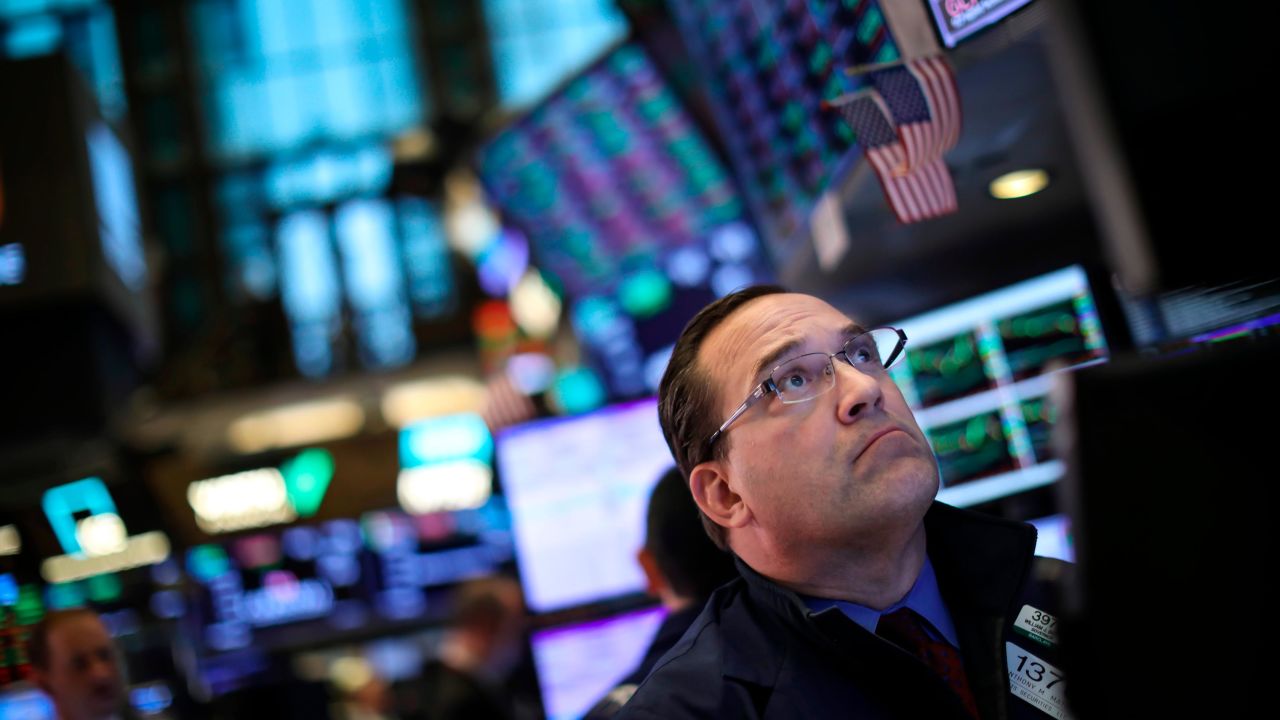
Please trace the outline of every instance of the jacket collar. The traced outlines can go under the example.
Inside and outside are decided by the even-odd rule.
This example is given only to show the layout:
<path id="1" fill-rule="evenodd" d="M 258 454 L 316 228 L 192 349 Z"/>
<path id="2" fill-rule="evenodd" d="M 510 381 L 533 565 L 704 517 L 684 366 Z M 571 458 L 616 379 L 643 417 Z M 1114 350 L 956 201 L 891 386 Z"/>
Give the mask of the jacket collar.
<path id="1" fill-rule="evenodd" d="M 1005 615 L 1030 567 L 1034 551 L 1036 532 L 1031 525 L 1008 521 L 934 502 L 925 516 L 927 551 L 938 578 L 939 586 L 952 614 L 995 616 Z M 731 596 L 721 614 L 745 612 L 751 616 L 751 625 L 760 631 L 727 635 L 723 674 L 764 686 L 771 686 L 785 662 L 785 649 L 790 646 L 788 634 L 778 624 L 756 616 L 758 606 L 777 615 L 792 632 L 798 630 L 820 644 L 833 647 L 833 634 L 866 633 L 833 607 L 817 613 L 809 610 L 797 594 L 758 573 L 739 558 L 734 558 L 751 602 L 739 595 Z"/>

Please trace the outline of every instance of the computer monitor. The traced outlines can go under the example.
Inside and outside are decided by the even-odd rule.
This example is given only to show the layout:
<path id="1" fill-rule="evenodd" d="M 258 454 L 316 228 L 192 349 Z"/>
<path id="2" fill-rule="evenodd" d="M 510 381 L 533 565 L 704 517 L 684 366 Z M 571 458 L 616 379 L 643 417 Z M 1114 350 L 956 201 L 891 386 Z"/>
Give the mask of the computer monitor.
<path id="1" fill-rule="evenodd" d="M 547 420 L 516 427 L 499 435 L 496 448 L 499 475 L 510 510 L 518 564 L 528 606 L 536 612 L 547 612 L 643 592 L 646 580 L 634 556 L 644 542 L 645 515 L 650 491 L 662 473 L 673 463 L 659 426 L 656 400 L 648 399 L 606 408 L 583 416 Z"/>
<path id="2" fill-rule="evenodd" d="M 534 632 L 532 639 L 532 648 L 545 710 L 548 720 L 579 718 L 640 664 L 666 614 L 661 606 L 597 620 Z"/>
<path id="3" fill-rule="evenodd" d="M 1275 370 L 1280 360 L 1280 338 L 1269 336 L 1201 347 L 1179 355 L 1135 358 L 1064 375 L 1055 396 L 1062 413 L 1055 441 L 1069 468 L 1060 490 L 1073 528 L 1078 574 L 1060 628 L 1068 697 L 1077 717 L 1240 717 L 1254 714 L 1275 631 L 1266 614 L 1274 538 L 1275 422 L 1269 417 L 1280 402 Z"/>

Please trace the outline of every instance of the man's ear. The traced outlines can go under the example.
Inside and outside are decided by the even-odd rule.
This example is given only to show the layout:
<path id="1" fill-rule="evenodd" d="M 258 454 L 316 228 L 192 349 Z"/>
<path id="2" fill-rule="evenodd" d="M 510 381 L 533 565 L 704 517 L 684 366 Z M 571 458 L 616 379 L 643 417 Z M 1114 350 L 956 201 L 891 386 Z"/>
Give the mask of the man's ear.
<path id="1" fill-rule="evenodd" d="M 699 464 L 692 469 L 689 479 L 691 493 L 697 505 L 713 522 L 726 528 L 739 528 L 747 524 L 753 515 L 744 499 L 735 489 L 734 484 L 723 461 L 713 460 Z"/>
<path id="2" fill-rule="evenodd" d="M 668 583 L 659 568 L 656 559 L 651 550 L 643 546 L 637 553 L 636 558 L 644 573 L 646 580 L 646 593 L 653 597 L 661 599 L 663 592 L 667 589 Z"/>

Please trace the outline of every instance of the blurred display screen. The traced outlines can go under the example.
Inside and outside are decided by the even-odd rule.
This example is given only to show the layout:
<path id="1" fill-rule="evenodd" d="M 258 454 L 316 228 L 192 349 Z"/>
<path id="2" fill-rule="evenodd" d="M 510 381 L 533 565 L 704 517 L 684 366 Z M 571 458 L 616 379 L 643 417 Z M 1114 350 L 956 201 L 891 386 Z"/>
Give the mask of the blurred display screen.
<path id="1" fill-rule="evenodd" d="M 646 580 L 634 556 L 642 545 L 649 493 L 661 474 L 674 464 L 659 427 L 656 400 L 646 400 L 607 408 L 582 416 L 538 422 L 514 428 L 498 436 L 497 454 L 501 480 L 511 511 L 517 558 L 528 606 L 537 612 L 545 612 L 644 591 Z"/>
<path id="2" fill-rule="evenodd" d="M 30 675 L 31 669 L 27 650 L 31 628 L 43 616 L 44 606 L 37 586 L 33 584 L 19 584 L 13 572 L 0 573 L 0 687 L 25 679 Z"/>
<path id="3" fill-rule="evenodd" d="M 634 397 L 656 390 L 645 382 L 644 363 L 657 350 L 671 343 L 694 311 L 718 295 L 770 277 L 757 234 L 747 217 L 733 180 L 642 46 L 629 42 L 614 49 L 480 149 L 477 168 L 493 201 L 502 209 L 507 220 L 526 233 L 539 268 L 569 297 L 578 334 L 598 359 L 614 397 Z"/>
<path id="4" fill-rule="evenodd" d="M 0 692 L 0 720 L 56 720 L 57 714 L 50 699 L 42 692 L 32 687 L 19 690 Z"/>
<path id="5" fill-rule="evenodd" d="M 938 499 L 957 505 L 973 505 L 1057 481 L 1064 470 L 1061 461 L 1054 457 L 1049 437 L 1055 413 L 1047 398 L 1050 386 L 1049 368 L 1082 366 L 1104 361 L 1109 354 L 1085 271 L 1077 265 L 896 323 L 908 335 L 907 358 L 890 371 L 903 391 L 938 458 L 943 485 Z"/>
<path id="6" fill-rule="evenodd" d="M 125 286 L 136 292 L 142 291 L 146 280 L 146 267 L 132 165 L 128 152 L 105 123 L 96 122 L 89 127 L 86 137 L 95 200 L 98 213 L 100 239 L 104 258 Z"/>
<path id="7" fill-rule="evenodd" d="M 933 16 L 938 33 L 947 47 L 953 47 L 977 32 L 998 22 L 1015 11 L 1029 4 L 1033 0 L 929 0 L 928 4 Z"/>
<path id="8" fill-rule="evenodd" d="M 658 607 L 596 621 L 535 632 L 531 640 L 547 720 L 567 720 L 580 717 L 639 665 L 666 615 L 664 608 Z"/>
<path id="9" fill-rule="evenodd" d="M 479 509 L 418 516 L 389 511 L 369 512 L 359 520 L 335 520 L 313 525 L 295 525 L 278 532 L 264 532 L 242 536 L 226 543 L 196 546 L 186 553 L 187 572 L 198 584 L 198 599 L 193 609 L 204 647 L 216 652 L 228 652 L 250 647 L 270 647 L 304 635 L 353 629 L 428 616 L 427 590 L 494 573 L 513 557 L 508 515 L 497 497 Z"/>
<path id="10" fill-rule="evenodd" d="M 543 268 L 553 274 L 571 295 L 582 296 L 610 289 L 632 269 L 623 262 L 655 262 L 660 252 L 709 238 L 716 228 L 745 219 L 733 183 L 643 48 L 625 43 L 480 149 L 480 173 L 495 201 L 527 232 Z"/>
<path id="11" fill-rule="evenodd" d="M 856 138 L 837 113 L 822 110 L 821 103 L 857 89 L 859 81 L 842 72 L 847 66 L 896 60 L 899 54 L 875 0 L 787 0 L 771 4 L 744 0 L 689 0 L 670 4 L 687 47 L 704 74 L 717 125 L 731 156 L 732 162 L 773 246 L 775 259 L 781 262 L 789 255 L 789 245 Z"/>
<path id="12" fill-rule="evenodd" d="M 1037 529 L 1037 538 L 1035 554 L 1044 557 L 1050 557 L 1069 562 L 1075 562 L 1074 540 L 1071 531 L 1070 518 L 1064 514 L 1057 514 L 1027 521 Z"/>

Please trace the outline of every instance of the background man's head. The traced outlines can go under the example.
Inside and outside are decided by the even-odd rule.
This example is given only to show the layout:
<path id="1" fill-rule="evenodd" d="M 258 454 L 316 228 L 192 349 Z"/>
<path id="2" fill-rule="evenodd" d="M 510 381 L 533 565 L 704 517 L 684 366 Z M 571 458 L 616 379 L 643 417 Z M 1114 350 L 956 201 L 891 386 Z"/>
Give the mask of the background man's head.
<path id="1" fill-rule="evenodd" d="M 664 434 L 702 512 L 712 538 L 723 544 L 736 528 L 783 556 L 814 544 L 853 543 L 882 529 L 919 520 L 938 488 L 937 467 L 930 448 L 903 397 L 887 373 L 867 373 L 836 359 L 834 388 L 804 403 L 784 404 L 770 393 L 735 422 L 712 446 L 707 440 L 785 356 L 835 352 L 861 328 L 839 311 L 813 296 L 787 293 L 777 286 L 762 286 L 731 294 L 708 306 L 693 319 L 678 341 L 659 390 L 659 410 Z"/>
<path id="2" fill-rule="evenodd" d="M 657 482 L 651 494 L 647 514 L 647 528 L 645 544 L 639 555 L 639 560 L 647 575 L 650 593 L 661 598 L 669 610 L 677 610 L 690 604 L 702 604 L 716 588 L 736 576 L 731 556 L 718 549 L 709 539 L 700 522 L 700 513 L 690 494 L 686 480 L 677 468 L 671 468 Z"/>
<path id="3" fill-rule="evenodd" d="M 492 577 L 469 581 L 460 586 L 453 600 L 449 628 L 453 642 L 460 644 L 474 663 L 472 667 L 458 668 L 499 676 L 507 673 L 519 658 L 525 631 L 525 609 L 519 583 L 508 577 Z"/>
<path id="4" fill-rule="evenodd" d="M 52 698 L 62 720 L 88 720 L 108 717 L 120 711 L 124 699 L 123 679 L 119 658 L 108 631 L 98 614 L 88 608 L 49 612 L 32 630 L 29 653 L 36 684 Z"/>

